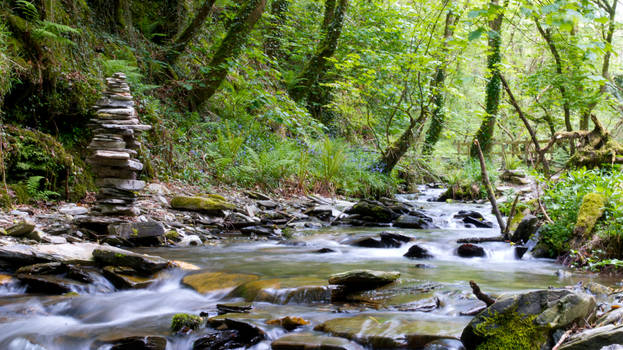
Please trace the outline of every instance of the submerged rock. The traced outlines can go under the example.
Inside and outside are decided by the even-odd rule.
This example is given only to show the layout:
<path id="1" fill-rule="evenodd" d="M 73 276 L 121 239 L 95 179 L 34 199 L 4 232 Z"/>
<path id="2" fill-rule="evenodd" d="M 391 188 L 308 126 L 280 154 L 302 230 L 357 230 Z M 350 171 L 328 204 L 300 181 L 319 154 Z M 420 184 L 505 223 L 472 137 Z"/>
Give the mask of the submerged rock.
<path id="1" fill-rule="evenodd" d="M 537 349 L 550 341 L 550 335 L 554 330 L 563 329 L 578 321 L 582 325 L 595 310 L 596 303 L 593 297 L 583 293 L 576 293 L 563 289 L 548 289 L 502 297 L 474 318 L 463 331 L 461 339 L 468 350 L 476 349 L 480 346 L 502 349 L 508 348 L 512 345 L 527 349 L 532 348 Z"/>
<path id="2" fill-rule="evenodd" d="M 112 283 L 117 289 L 137 289 L 149 287 L 155 280 L 155 278 L 141 276 L 136 270 L 128 267 L 123 267 L 107 266 L 102 269 L 102 273 L 106 279 Z"/>
<path id="3" fill-rule="evenodd" d="M 310 322 L 302 318 L 294 316 L 287 316 L 282 318 L 270 320 L 265 323 L 271 325 L 278 325 L 288 331 L 291 331 L 302 326 L 310 324 Z"/>
<path id="4" fill-rule="evenodd" d="M 258 280 L 260 276 L 248 274 L 238 274 L 222 272 L 206 271 L 201 271 L 184 276 L 182 280 L 182 284 L 193 289 L 199 293 L 204 294 L 213 291 L 224 289 L 234 288 L 248 282 Z"/>
<path id="5" fill-rule="evenodd" d="M 221 331 L 227 330 L 236 332 L 235 334 L 237 342 L 245 347 L 248 347 L 258 343 L 266 338 L 266 332 L 255 325 L 254 325 L 244 320 L 233 317 L 229 317 L 229 313 L 224 315 L 217 316 L 208 319 L 207 322 L 210 327 L 217 329 Z M 212 349 L 205 346 L 199 349 Z"/>
<path id="6" fill-rule="evenodd" d="M 136 336 L 132 337 L 128 337 L 113 341 L 112 345 L 111 350 L 165 350 L 166 348 L 167 342 L 166 338 L 159 336 Z"/>
<path id="7" fill-rule="evenodd" d="M 279 304 L 300 303 L 298 304 L 328 302 L 331 294 L 329 287 L 321 280 L 311 278 L 299 277 L 293 278 L 258 280 L 245 283 L 232 290 L 229 295 L 231 297 L 240 297 L 247 301 L 261 301 Z"/>
<path id="8" fill-rule="evenodd" d="M 454 218 L 459 220 L 466 224 L 467 227 L 489 228 L 493 228 L 493 223 L 487 221 L 481 213 L 474 211 L 468 211 L 462 210 L 455 214 Z"/>
<path id="9" fill-rule="evenodd" d="M 481 247 L 473 244 L 467 243 L 463 244 L 457 248 L 456 253 L 458 256 L 467 258 L 478 257 L 485 257 L 486 255 L 485 249 Z"/>
<path id="10" fill-rule="evenodd" d="M 409 249 L 403 256 L 412 259 L 428 259 L 433 258 L 433 256 L 427 249 L 423 248 L 416 244 L 416 245 L 411 246 Z"/>
<path id="11" fill-rule="evenodd" d="M 454 324 L 450 322 L 417 320 L 380 314 L 368 315 L 363 314 L 352 317 L 331 319 L 315 327 L 314 330 L 349 339 L 374 349 L 403 348 L 415 349 L 420 348 L 433 341 L 443 339 L 455 339 L 463 324 Z"/>
<path id="12" fill-rule="evenodd" d="M 398 217 L 392 224 L 396 227 L 417 229 L 428 229 L 439 228 L 433 224 L 433 219 L 423 213 L 414 211 L 407 214 L 405 214 Z"/>
<path id="13" fill-rule="evenodd" d="M 252 303 L 248 302 L 236 302 L 234 303 L 224 303 L 216 305 L 219 315 L 230 313 L 249 313 L 254 307 Z"/>
<path id="14" fill-rule="evenodd" d="M 318 335 L 313 333 L 297 333 L 286 335 L 272 342 L 270 347 L 274 350 L 364 350 L 360 345 L 343 338 Z"/>

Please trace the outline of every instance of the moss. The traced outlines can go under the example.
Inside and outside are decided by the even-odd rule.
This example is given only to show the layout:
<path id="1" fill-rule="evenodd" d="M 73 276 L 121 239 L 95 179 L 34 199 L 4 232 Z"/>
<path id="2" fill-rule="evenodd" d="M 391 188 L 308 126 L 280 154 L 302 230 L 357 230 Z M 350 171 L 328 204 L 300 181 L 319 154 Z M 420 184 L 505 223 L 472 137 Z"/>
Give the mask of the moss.
<path id="1" fill-rule="evenodd" d="M 475 333 L 485 338 L 484 342 L 477 346 L 476 350 L 496 350 L 500 349 L 511 350 L 529 350 L 538 349 L 548 341 L 549 328 L 535 325 L 536 315 L 527 316 L 517 313 L 515 309 L 511 309 L 502 313 L 498 313 L 491 317 L 485 317 L 483 322 L 476 327 Z"/>
<path id="2" fill-rule="evenodd" d="M 604 195 L 600 193 L 589 193 L 584 196 L 582 203 L 578 212 L 578 215 L 574 230 L 574 234 L 577 236 L 590 237 L 590 236 L 597 221 L 603 214 L 606 199 Z"/>
<path id="3" fill-rule="evenodd" d="M 171 329 L 174 333 L 182 330 L 186 328 L 193 330 L 197 330 L 200 326 L 202 321 L 202 318 L 196 315 L 187 314 L 183 313 L 179 313 L 174 315 L 171 322 Z"/>
<path id="4" fill-rule="evenodd" d="M 192 197 L 180 196 L 174 197 L 171 201 L 171 206 L 176 209 L 181 209 L 201 211 L 208 212 L 218 212 L 222 210 L 231 210 L 235 208 L 235 206 L 227 201 L 222 197 L 215 195 L 210 195 L 208 196 L 200 196 Z"/>
<path id="5" fill-rule="evenodd" d="M 169 240 L 175 240 L 179 238 L 179 234 L 178 232 L 174 230 L 169 230 L 165 235 L 165 237 Z"/>

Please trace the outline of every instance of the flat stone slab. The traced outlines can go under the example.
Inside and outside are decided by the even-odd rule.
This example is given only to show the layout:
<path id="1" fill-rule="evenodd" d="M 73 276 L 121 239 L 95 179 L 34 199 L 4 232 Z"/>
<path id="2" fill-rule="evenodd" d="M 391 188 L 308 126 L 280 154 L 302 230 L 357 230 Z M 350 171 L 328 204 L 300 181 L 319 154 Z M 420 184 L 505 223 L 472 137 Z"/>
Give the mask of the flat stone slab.
<path id="1" fill-rule="evenodd" d="M 120 190 L 131 191 L 139 191 L 143 189 L 146 185 L 145 181 L 138 180 L 134 180 L 111 178 L 101 178 L 96 180 L 96 185 L 100 187 L 106 186 L 110 186 Z"/>
<path id="2" fill-rule="evenodd" d="M 200 271 L 187 275 L 182 280 L 182 284 L 193 289 L 199 293 L 204 294 L 213 291 L 234 288 L 239 286 L 245 283 L 259 279 L 260 276 L 248 274 L 240 274 L 223 272 L 207 271 Z"/>
<path id="3" fill-rule="evenodd" d="M 130 159 L 130 154 L 127 152 L 118 151 L 100 150 L 96 150 L 93 155 L 93 157 L 100 158 L 111 159 L 115 159 L 126 160 Z"/>
<path id="4" fill-rule="evenodd" d="M 272 342 L 270 347 L 274 350 L 363 350 L 364 348 L 358 344 L 343 338 L 319 335 L 312 333 L 297 333 L 286 335 Z"/>

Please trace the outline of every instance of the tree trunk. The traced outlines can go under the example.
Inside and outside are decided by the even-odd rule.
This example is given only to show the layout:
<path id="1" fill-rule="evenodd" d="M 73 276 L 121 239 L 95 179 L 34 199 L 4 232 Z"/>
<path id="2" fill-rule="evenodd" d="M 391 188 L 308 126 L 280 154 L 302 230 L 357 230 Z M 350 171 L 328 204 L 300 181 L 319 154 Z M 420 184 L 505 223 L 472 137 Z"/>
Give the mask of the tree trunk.
<path id="1" fill-rule="evenodd" d="M 433 93 L 432 101 L 434 106 L 432 111 L 431 120 L 422 150 L 422 155 L 429 156 L 433 151 L 435 146 L 438 141 L 445 122 L 445 115 L 443 110 L 444 106 L 444 93 L 443 91 L 446 74 L 445 68 L 447 64 L 448 44 L 449 39 L 453 36 L 455 27 L 458 21 L 459 17 L 449 10 L 446 17 L 444 32 L 444 42 L 441 51 L 441 62 L 436 72 L 432 87 Z"/>
<path id="2" fill-rule="evenodd" d="M 418 119 L 412 119 L 407 129 L 402 133 L 400 137 L 389 146 L 379 161 L 379 165 L 382 173 L 389 175 L 402 157 L 406 153 L 413 143 L 419 133 L 414 130 L 416 126 L 421 125 L 426 113 L 422 113 Z"/>
<path id="3" fill-rule="evenodd" d="M 211 13 L 215 0 L 205 0 L 199 9 L 197 14 L 193 19 L 176 37 L 168 49 L 166 59 L 169 65 L 173 65 L 181 54 L 200 31 L 207 18 Z"/>
<path id="4" fill-rule="evenodd" d="M 282 28 L 287 20 L 287 13 L 289 6 L 289 0 L 274 0 L 271 6 L 270 11 L 272 18 L 271 18 L 268 30 L 268 34 L 264 44 L 265 52 L 270 58 L 276 59 L 284 56 L 281 50 Z"/>
<path id="5" fill-rule="evenodd" d="M 501 91 L 500 71 L 499 66 L 501 62 L 501 31 L 504 14 L 501 11 L 496 18 L 490 22 L 490 30 L 488 42 L 489 48 L 487 68 L 491 75 L 486 86 L 486 113 L 485 118 L 476 134 L 475 138 L 479 143 L 482 150 L 483 154 L 488 155 L 492 148 L 492 142 L 499 106 Z M 470 153 L 471 157 L 477 157 L 479 149 L 473 143 Z M 499 0 L 491 0 L 491 6 L 498 6 Z"/>
<path id="6" fill-rule="evenodd" d="M 207 72 L 202 75 L 203 86 L 196 88 L 191 98 L 191 109 L 199 109 L 205 102 L 211 98 L 226 77 L 229 70 L 229 60 L 237 58 L 243 45 L 252 29 L 263 13 L 266 4 L 266 0 L 249 0 L 240 10 L 230 27 L 224 39 L 218 43 L 213 51 L 215 53 L 207 68 Z"/>
<path id="7" fill-rule="evenodd" d="M 348 0 L 339 0 L 333 12 L 329 8 L 331 0 L 327 1 L 327 8 L 325 12 L 325 18 L 323 22 L 327 21 L 327 16 L 332 16 L 332 20 L 326 28 L 324 37 L 317 48 L 316 52 L 307 64 L 296 80 L 295 84 L 290 90 L 290 95 L 294 101 L 300 102 L 308 97 L 312 93 L 312 89 L 323 77 L 328 69 L 327 59 L 333 56 L 337 48 L 338 40 L 341 34 L 344 19 L 348 4 Z"/>

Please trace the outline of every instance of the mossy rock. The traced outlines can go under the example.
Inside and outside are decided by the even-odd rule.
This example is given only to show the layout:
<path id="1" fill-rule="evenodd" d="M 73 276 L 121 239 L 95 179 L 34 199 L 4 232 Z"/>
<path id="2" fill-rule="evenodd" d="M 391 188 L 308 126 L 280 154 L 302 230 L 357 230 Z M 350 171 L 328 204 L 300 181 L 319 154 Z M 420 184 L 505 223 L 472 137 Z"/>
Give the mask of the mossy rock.
<path id="1" fill-rule="evenodd" d="M 179 313 L 174 315 L 171 322 L 171 330 L 174 332 L 178 332 L 185 329 L 197 330 L 200 326 L 202 322 L 202 318 L 196 315 L 187 314 L 183 313 Z"/>
<path id="2" fill-rule="evenodd" d="M 207 196 L 203 196 L 176 196 L 171 201 L 171 207 L 175 209 L 198 211 L 210 214 L 222 214 L 222 210 L 232 210 L 236 207 L 231 203 L 227 201 L 222 197 L 215 195 Z"/>
<path id="3" fill-rule="evenodd" d="M 209 272 L 202 272 L 190 274 L 186 276 L 182 279 L 182 284 L 189 287 L 202 294 L 218 290 L 238 287 L 239 286 L 247 282 L 258 280 L 260 276 L 248 274 L 237 274 L 231 273 L 207 271 Z"/>
<path id="4" fill-rule="evenodd" d="M 577 237 L 582 237 L 589 238 L 598 219 L 603 215 L 606 199 L 604 195 L 600 193 L 589 193 L 584 196 L 579 210 L 577 219 L 574 230 L 574 235 Z"/>

